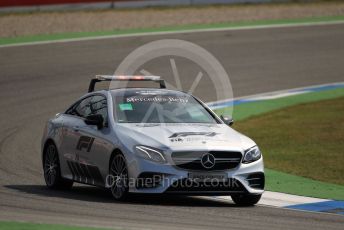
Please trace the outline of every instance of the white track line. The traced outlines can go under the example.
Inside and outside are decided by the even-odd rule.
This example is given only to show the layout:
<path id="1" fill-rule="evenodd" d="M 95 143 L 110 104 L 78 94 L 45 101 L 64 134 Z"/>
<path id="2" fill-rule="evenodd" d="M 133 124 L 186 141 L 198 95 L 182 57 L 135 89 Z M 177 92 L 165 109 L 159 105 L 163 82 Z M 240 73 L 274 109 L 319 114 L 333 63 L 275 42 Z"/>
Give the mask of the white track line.
<path id="1" fill-rule="evenodd" d="M 260 201 L 259 200 L 259 205 L 271 206 L 276 207 L 284 207 L 292 205 L 296 205 L 300 204 L 311 203 L 322 202 L 329 201 L 331 200 L 326 199 L 322 199 L 309 197 L 294 195 L 283 193 L 267 191 L 265 191 Z M 216 199 L 220 199 L 228 201 L 232 201 L 230 196 L 217 196 Z"/>
<path id="2" fill-rule="evenodd" d="M 295 195 L 288 194 L 275 192 L 265 191 L 261 199 L 257 205 L 258 206 L 282 209 L 287 209 L 287 210 L 304 212 L 320 214 L 325 215 L 344 215 L 340 214 L 322 211 L 315 211 L 290 207 L 290 206 L 295 205 L 299 205 L 310 204 L 314 203 L 329 202 L 333 200 L 315 198 Z M 217 196 L 213 197 L 199 197 L 204 199 L 221 201 L 226 203 L 230 203 L 234 204 L 230 196 Z"/>
<path id="3" fill-rule="evenodd" d="M 265 191 L 260 202 L 260 204 L 278 207 L 283 207 L 293 205 L 309 203 L 314 203 L 318 202 L 331 201 L 327 199 L 322 199 L 309 197 L 294 195 L 283 193 L 267 191 Z"/>
<path id="4" fill-rule="evenodd" d="M 293 27 L 312 26 L 333 25 L 340 24 L 344 24 L 344 20 L 337 20 L 339 21 L 323 22 L 312 22 L 296 23 L 298 22 L 290 23 L 285 23 L 270 25 L 264 25 L 246 26 L 222 28 L 216 28 L 196 29 L 192 29 L 171 31 L 149 32 L 136 33 L 128 34 L 112 35 L 98 36 L 94 36 L 79 38 L 65 39 L 45 41 L 29 42 L 18 43 L 16 44 L 0 45 L 0 48 L 7 47 L 27 46 L 48 44 L 74 42 L 95 40 L 108 39 L 125 38 L 130 37 L 147 36 L 166 35 L 186 33 L 212 32 L 223 31 L 242 30 L 261 29 L 280 28 Z"/>
<path id="5" fill-rule="evenodd" d="M 205 103 L 213 109 L 216 109 L 216 105 L 222 103 L 223 103 L 240 100 L 265 100 L 279 98 L 295 95 L 310 92 L 312 92 L 312 89 L 320 87 L 333 86 L 340 85 L 344 85 L 344 82 L 336 82 L 332 83 L 329 83 L 313 85 L 309 86 L 301 87 L 286 89 L 264 93 L 255 94 L 246 96 L 238 97 L 233 98 L 235 99 L 227 99 L 209 102 Z"/>
<path id="6" fill-rule="evenodd" d="M 273 91 L 265 93 L 254 94 L 252 95 L 240 97 L 234 98 L 237 99 L 247 99 L 256 98 L 268 95 L 277 95 L 287 93 L 293 91 L 309 90 L 314 88 L 326 86 L 344 85 L 344 81 L 340 81 L 342 82 L 335 82 L 320 84 L 313 85 L 300 87 L 293 88 L 281 90 Z"/>

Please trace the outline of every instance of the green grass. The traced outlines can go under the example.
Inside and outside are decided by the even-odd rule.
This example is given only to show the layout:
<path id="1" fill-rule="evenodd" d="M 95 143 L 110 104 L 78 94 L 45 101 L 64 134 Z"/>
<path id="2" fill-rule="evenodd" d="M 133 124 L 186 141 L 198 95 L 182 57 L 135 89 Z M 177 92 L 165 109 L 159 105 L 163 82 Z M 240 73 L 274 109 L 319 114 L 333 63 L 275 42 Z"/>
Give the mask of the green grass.
<path id="1" fill-rule="evenodd" d="M 266 183 L 266 190 L 271 191 L 286 193 L 297 195 L 313 197 L 328 199 L 340 200 L 344 200 L 344 186 L 314 180 L 307 178 L 289 174 L 274 170 L 270 169 L 265 169 L 267 185 Z"/>
<path id="2" fill-rule="evenodd" d="M 0 221 L 0 229 L 3 230 L 47 230 L 45 229 L 54 230 L 106 230 L 103 228 L 95 228 L 83 227 L 79 227 L 63 225 L 42 224 L 18 222 Z"/>
<path id="3" fill-rule="evenodd" d="M 86 32 L 65 33 L 57 34 L 51 34 L 28 36 L 17 37 L 11 38 L 0 38 L 0 45 L 4 45 L 35 42 L 50 41 L 65 39 L 73 39 L 93 37 L 97 37 L 117 35 L 124 35 L 144 33 L 163 32 L 185 31 L 189 30 L 225 28 L 229 28 L 257 26 L 271 25 L 290 24 L 308 23 L 344 21 L 344 15 L 342 16 L 334 16 L 314 17 L 310 18 L 288 19 L 259 20 L 255 21 L 247 21 L 228 23 L 209 24 L 201 25 L 192 25 L 174 26 L 154 28 L 131 29 L 125 30 L 104 31 Z"/>
<path id="4" fill-rule="evenodd" d="M 234 107 L 234 118 L 238 121 L 233 128 L 253 138 L 261 148 L 264 154 L 266 167 L 274 170 L 267 170 L 267 190 L 324 198 L 344 200 L 344 180 L 342 176 L 344 173 L 343 161 L 344 163 L 344 155 L 342 150 L 344 147 L 344 88 L 338 88 L 340 89 L 309 93 L 277 99 L 244 104 L 241 104 Z"/>
<path id="5" fill-rule="evenodd" d="M 246 134 L 254 139 L 264 153 L 266 167 L 277 170 L 325 182 L 329 182 L 344 185 L 344 169 L 343 165 L 344 161 L 344 96 L 340 98 L 298 105 L 282 109 L 262 115 L 256 116 L 243 122 L 237 122 L 236 129 Z"/>

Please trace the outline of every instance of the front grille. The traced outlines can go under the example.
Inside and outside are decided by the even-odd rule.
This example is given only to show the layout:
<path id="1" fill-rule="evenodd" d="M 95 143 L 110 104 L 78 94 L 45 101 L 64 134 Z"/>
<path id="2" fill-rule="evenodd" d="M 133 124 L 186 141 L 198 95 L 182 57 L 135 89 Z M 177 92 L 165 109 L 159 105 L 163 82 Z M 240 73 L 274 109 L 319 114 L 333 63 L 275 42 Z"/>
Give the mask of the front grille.
<path id="1" fill-rule="evenodd" d="M 176 152 L 172 153 L 172 158 L 176 166 L 183 169 L 190 170 L 205 171 L 226 170 L 231 169 L 236 167 L 240 164 L 242 156 L 241 152 L 216 151 L 208 151 L 210 152 L 202 151 L 193 152 Z M 213 155 L 215 159 L 215 163 L 213 167 L 209 168 L 204 167 L 201 162 L 202 156 L 207 153 L 209 153 Z"/>
<path id="2" fill-rule="evenodd" d="M 248 191 L 244 188 L 244 187 L 239 181 L 232 178 L 224 182 L 209 182 L 211 181 L 205 182 L 196 181 L 189 179 L 183 179 L 175 181 L 168 189 L 166 192 L 169 193 L 213 193 L 211 192 L 216 193 L 217 192 L 229 194 L 232 193 L 244 193 Z"/>
<path id="3" fill-rule="evenodd" d="M 248 182 L 250 187 L 256 189 L 264 189 L 265 183 L 265 178 L 264 173 L 252 173 L 254 174 L 250 174 L 246 179 Z"/>

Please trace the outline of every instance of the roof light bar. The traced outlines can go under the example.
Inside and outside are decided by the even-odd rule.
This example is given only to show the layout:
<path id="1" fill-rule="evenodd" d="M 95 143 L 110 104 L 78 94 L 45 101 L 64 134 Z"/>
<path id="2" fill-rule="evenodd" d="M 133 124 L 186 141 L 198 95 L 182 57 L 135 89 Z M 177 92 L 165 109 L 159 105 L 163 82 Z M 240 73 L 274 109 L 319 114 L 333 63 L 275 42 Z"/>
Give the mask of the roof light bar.
<path id="1" fill-rule="evenodd" d="M 93 92 L 95 87 L 95 85 L 97 82 L 106 81 L 152 81 L 156 82 L 160 84 L 160 88 L 166 88 L 166 85 L 164 80 L 159 77 L 161 76 L 132 76 L 120 75 L 116 76 L 112 75 L 96 75 L 95 78 L 91 79 L 91 81 L 89 87 L 88 92 Z"/>
<path id="2" fill-rule="evenodd" d="M 129 76 L 123 75 L 116 76 L 112 75 L 96 75 L 96 79 L 101 80 L 144 80 L 153 81 L 157 81 L 161 79 L 160 76 L 133 76 L 127 75 Z"/>

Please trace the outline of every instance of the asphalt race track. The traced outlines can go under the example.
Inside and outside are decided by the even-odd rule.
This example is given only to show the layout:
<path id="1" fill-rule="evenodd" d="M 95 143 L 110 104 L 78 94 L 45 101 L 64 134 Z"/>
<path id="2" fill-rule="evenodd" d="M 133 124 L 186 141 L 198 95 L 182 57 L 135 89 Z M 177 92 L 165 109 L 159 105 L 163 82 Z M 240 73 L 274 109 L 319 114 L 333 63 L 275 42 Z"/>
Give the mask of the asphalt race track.
<path id="1" fill-rule="evenodd" d="M 232 203 L 188 197 L 162 197 L 138 196 L 125 203 L 117 203 L 112 200 L 110 194 L 101 189 L 81 185 L 75 187 L 70 191 L 52 191 L 44 188 L 40 157 L 40 140 L 45 120 L 62 110 L 86 91 L 90 78 L 96 74 L 112 74 L 120 61 L 133 50 L 146 42 L 164 38 L 176 38 L 194 42 L 210 51 L 222 64 L 230 74 L 235 97 L 296 87 L 340 81 L 344 81 L 344 24 L 331 25 L 232 31 L 123 38 L 0 48 L 0 103 L 1 107 L 0 120 L 0 219 L 111 227 L 150 229 L 313 229 L 343 229 L 344 223 L 343 216 L 327 214 L 302 212 L 261 206 L 246 208 L 235 207 Z M 201 95 L 204 100 L 213 100 L 212 96 L 206 84 L 201 84 L 195 95 Z M 172 78 L 170 73 L 163 73 L 159 64 L 155 69 L 167 79 Z"/>

